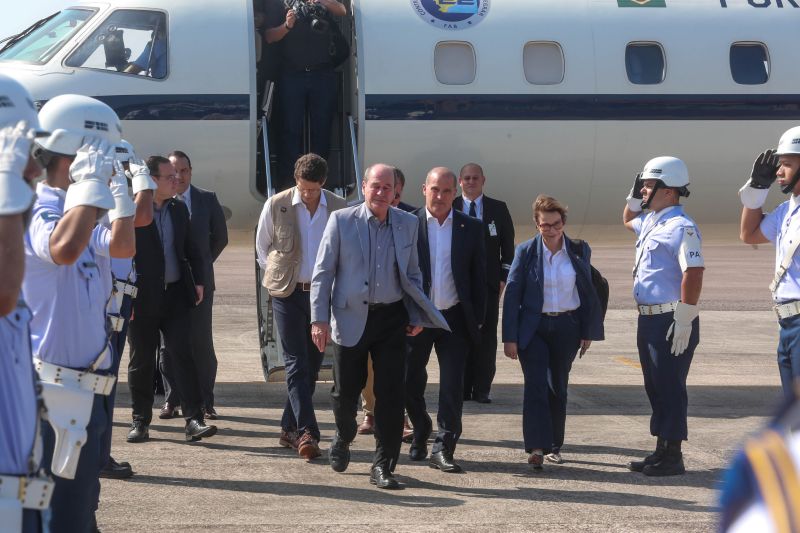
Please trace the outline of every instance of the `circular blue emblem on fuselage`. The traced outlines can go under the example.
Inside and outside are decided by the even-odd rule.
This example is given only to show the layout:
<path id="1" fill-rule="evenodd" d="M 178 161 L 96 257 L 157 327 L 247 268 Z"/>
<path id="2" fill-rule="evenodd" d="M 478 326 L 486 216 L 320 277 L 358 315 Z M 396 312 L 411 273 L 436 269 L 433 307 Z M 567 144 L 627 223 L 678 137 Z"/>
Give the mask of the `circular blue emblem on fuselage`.
<path id="1" fill-rule="evenodd" d="M 411 0 L 412 7 L 421 18 L 430 24 L 441 29 L 458 30 L 473 27 L 485 18 L 489 10 L 490 0 Z"/>

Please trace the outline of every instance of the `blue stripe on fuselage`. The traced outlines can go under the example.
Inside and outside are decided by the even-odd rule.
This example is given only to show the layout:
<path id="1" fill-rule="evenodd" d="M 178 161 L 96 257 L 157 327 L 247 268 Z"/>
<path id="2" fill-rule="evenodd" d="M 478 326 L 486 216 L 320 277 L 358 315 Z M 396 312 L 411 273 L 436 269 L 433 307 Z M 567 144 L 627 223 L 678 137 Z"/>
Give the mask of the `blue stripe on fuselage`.
<path id="1" fill-rule="evenodd" d="M 165 94 L 146 95 L 106 95 L 93 97 L 106 103 L 115 110 L 121 120 L 250 120 L 250 94 Z"/>
<path id="2" fill-rule="evenodd" d="M 776 95 L 662 94 L 658 95 L 602 94 L 538 95 L 516 94 L 460 94 L 454 95 L 432 94 L 367 94 L 365 119 L 374 120 L 512 120 L 520 121 L 553 120 L 567 121 L 582 120 L 596 121 L 617 120 L 800 120 L 800 94 Z"/>

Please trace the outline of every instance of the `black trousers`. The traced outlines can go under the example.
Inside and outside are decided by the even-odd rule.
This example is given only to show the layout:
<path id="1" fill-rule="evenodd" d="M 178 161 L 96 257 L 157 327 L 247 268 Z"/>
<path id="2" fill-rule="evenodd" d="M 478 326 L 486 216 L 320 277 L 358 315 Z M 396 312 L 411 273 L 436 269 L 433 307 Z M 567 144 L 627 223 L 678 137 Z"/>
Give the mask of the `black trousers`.
<path id="1" fill-rule="evenodd" d="M 135 308 L 133 317 L 129 325 L 128 335 L 130 346 L 130 356 L 128 380 L 133 410 L 133 419 L 143 421 L 147 424 L 151 423 L 154 398 L 153 381 L 161 335 L 171 357 L 167 359 L 177 392 L 181 400 L 181 408 L 187 422 L 192 419 L 202 420 L 202 401 L 198 384 L 198 373 L 192 356 L 190 307 L 185 298 L 185 289 L 180 281 L 169 285 L 165 291 L 162 309 L 154 310 Z"/>
<path id="2" fill-rule="evenodd" d="M 367 377 L 367 358 L 371 353 L 374 376 L 375 410 L 375 432 L 376 448 L 374 464 L 393 470 L 399 457 L 403 429 L 405 385 L 404 381 L 406 361 L 406 327 L 410 321 L 404 305 L 402 301 L 369 311 L 364 333 L 356 345 L 348 348 L 334 343 L 333 385 L 331 398 L 338 434 L 344 441 L 351 442 L 357 435 L 356 416 L 361 392 L 365 385 Z"/>
<path id="3" fill-rule="evenodd" d="M 202 400 L 202 406 L 206 408 L 214 407 L 215 402 L 214 391 L 218 365 L 213 342 L 212 320 L 213 302 L 214 291 L 209 291 L 204 294 L 204 300 L 197 306 L 190 309 L 191 339 L 192 356 L 197 370 L 198 384 Z M 159 359 L 159 367 L 164 385 L 166 402 L 175 405 L 181 402 L 175 387 L 169 360 L 171 356 L 165 344 L 162 343 Z"/>
<path id="4" fill-rule="evenodd" d="M 418 442 L 425 438 L 430 430 L 431 421 L 427 413 L 424 394 L 427 383 L 427 374 L 426 367 L 429 361 L 431 349 L 435 347 L 440 369 L 440 383 L 437 418 L 438 431 L 433 448 L 433 454 L 444 449 L 454 452 L 462 430 L 463 384 L 466 359 L 469 348 L 469 335 L 467 330 L 462 306 L 459 304 L 442 312 L 452 332 L 437 328 L 427 328 L 417 336 L 409 338 L 409 354 L 406 373 L 406 409 L 414 428 L 415 438 Z"/>
<path id="5" fill-rule="evenodd" d="M 464 398 L 474 398 L 484 396 L 489 396 L 492 384 L 496 371 L 496 362 L 498 342 L 497 337 L 497 330 L 499 315 L 499 293 L 497 288 L 489 287 L 487 291 L 487 303 L 484 323 L 480 331 L 480 342 L 471 342 L 464 377 Z"/>

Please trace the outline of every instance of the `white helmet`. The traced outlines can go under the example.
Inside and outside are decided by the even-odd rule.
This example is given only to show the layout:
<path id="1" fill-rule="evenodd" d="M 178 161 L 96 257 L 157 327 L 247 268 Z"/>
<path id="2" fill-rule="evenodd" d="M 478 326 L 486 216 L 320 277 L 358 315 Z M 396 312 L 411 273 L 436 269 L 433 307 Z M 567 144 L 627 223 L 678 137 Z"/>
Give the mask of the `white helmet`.
<path id="1" fill-rule="evenodd" d="M 776 155 L 800 155 L 800 126 L 796 126 L 786 131 L 780 138 L 777 149 L 775 152 Z"/>
<path id="2" fill-rule="evenodd" d="M 41 129 L 37 112 L 34 103 L 28 90 L 15 80 L 5 74 L 0 74 L 0 128 L 10 126 L 14 126 L 21 121 L 26 121 L 29 128 L 32 128 L 37 137 L 46 136 L 47 132 Z"/>
<path id="3" fill-rule="evenodd" d="M 114 147 L 121 141 L 121 125 L 118 116 L 108 105 L 93 98 L 80 95 L 68 94 L 54 97 L 43 106 L 39 114 L 39 119 L 43 127 L 52 133 L 49 137 L 38 142 L 39 146 L 49 152 L 57 154 L 70 156 L 75 155 L 80 147 L 85 143 L 87 138 L 101 138 Z"/>
<path id="4" fill-rule="evenodd" d="M 661 181 L 664 186 L 674 188 L 682 188 L 688 186 L 690 182 L 688 170 L 684 162 L 677 158 L 669 156 L 661 156 L 652 159 L 646 163 L 641 175 L 642 180 L 652 179 Z"/>
<path id="5" fill-rule="evenodd" d="M 133 146 L 126 140 L 122 139 L 115 147 L 115 159 L 122 163 L 128 163 L 135 155 Z"/>

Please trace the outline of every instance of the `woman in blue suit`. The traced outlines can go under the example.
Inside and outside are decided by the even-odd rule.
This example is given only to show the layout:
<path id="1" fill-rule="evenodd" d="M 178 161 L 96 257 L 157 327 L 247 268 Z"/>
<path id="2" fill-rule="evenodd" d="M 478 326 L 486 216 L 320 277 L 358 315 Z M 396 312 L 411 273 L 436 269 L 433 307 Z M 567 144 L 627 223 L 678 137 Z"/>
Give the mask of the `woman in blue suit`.
<path id="1" fill-rule="evenodd" d="M 578 352 L 585 353 L 593 340 L 603 340 L 603 320 L 601 304 L 592 284 L 590 264 L 591 250 L 585 241 L 572 241 L 564 234 L 567 208 L 553 198 L 541 194 L 533 205 L 534 219 L 540 235 L 517 246 L 505 290 L 502 331 L 505 356 L 520 360 L 524 376 L 523 433 L 528 462 L 538 470 L 542 468 L 545 452 L 550 462 L 561 463 L 560 449 L 564 439 L 569 371 Z"/>

